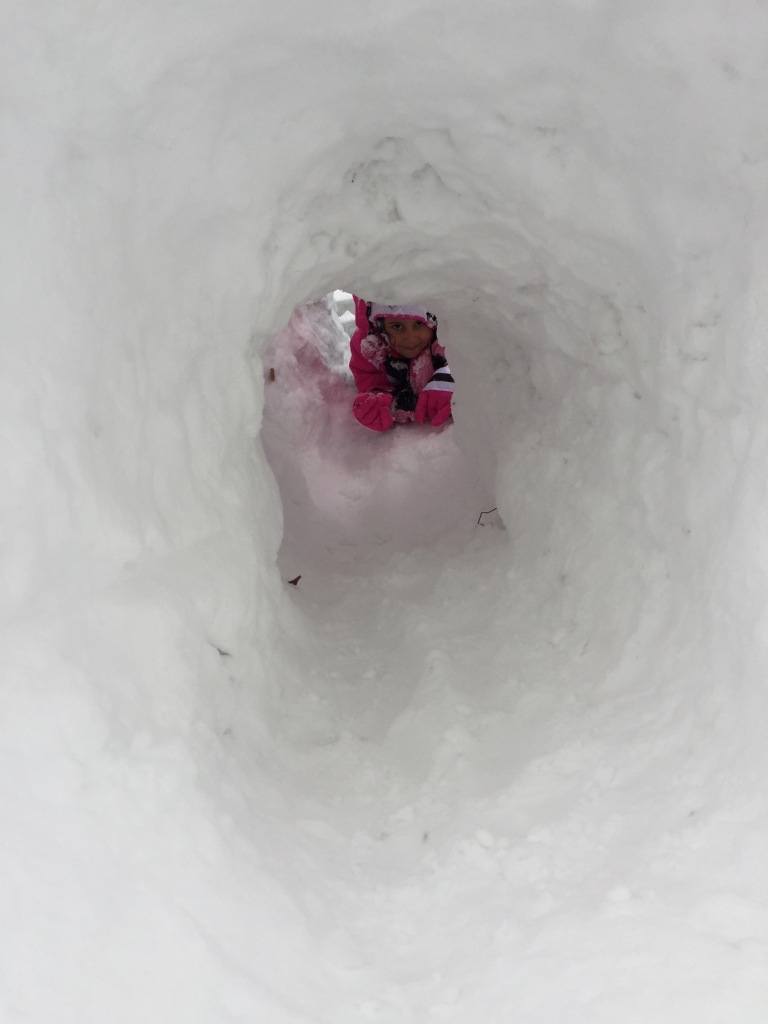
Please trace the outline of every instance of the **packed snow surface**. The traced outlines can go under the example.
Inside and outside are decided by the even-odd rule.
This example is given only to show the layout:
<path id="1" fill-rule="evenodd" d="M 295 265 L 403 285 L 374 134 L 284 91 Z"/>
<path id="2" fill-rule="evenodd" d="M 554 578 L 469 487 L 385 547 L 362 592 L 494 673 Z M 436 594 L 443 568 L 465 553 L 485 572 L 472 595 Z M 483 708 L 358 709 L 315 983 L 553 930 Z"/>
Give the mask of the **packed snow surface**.
<path id="1" fill-rule="evenodd" d="M 603 0 L 394 2 L 385 5 L 133 0 L 9 0 L 0 12 L 1 274 L 3 292 L 1 681 L 0 1020 L 5 1024 L 362 1024 L 509 1024 L 763 1024 L 768 1017 L 767 599 L 768 273 L 768 6 L 761 0 L 618 4 Z M 330 292 L 341 287 L 381 302 L 421 301 L 436 313 L 457 382 L 455 421 L 444 428 L 405 426 L 379 436 L 356 425 Z"/>

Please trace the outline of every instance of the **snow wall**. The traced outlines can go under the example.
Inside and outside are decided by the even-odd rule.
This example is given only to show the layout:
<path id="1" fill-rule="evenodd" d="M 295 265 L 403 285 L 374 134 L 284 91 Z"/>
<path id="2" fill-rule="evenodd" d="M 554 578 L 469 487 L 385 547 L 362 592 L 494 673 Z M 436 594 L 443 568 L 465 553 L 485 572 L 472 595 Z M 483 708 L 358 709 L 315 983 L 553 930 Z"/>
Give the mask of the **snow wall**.
<path id="1" fill-rule="evenodd" d="M 765 779 L 766 422 L 766 6 L 725 2 L 409 4 L 134 3 L 5 3 L 3 22 L 2 212 L 3 352 L 3 800 L 4 1020 L 45 1022 L 465 1020 L 616 1021 L 765 1018 Z M 445 842 L 486 888 L 426 887 L 462 924 L 397 971 L 380 949 L 356 962 L 340 832 L 303 804 L 301 755 L 285 724 L 290 693 L 300 692 L 308 656 L 296 639 L 307 626 L 274 565 L 281 534 L 280 497 L 258 443 L 265 380 L 258 355 L 299 305 L 340 286 L 383 301 L 420 299 L 438 311 L 461 389 L 454 434 L 493 492 L 510 535 L 478 673 L 487 677 L 483 708 L 515 719 L 507 677 L 527 708 L 532 770 L 549 780 L 532 816 L 538 829 L 507 840 L 502 862 L 521 866 L 518 908 L 494 917 L 493 835 L 470 827 L 470 791 Z M 424 701 L 416 719 L 429 763 L 446 745 Z M 529 714 L 541 692 L 559 727 L 536 747 L 548 718 Z M 512 784 L 502 758 L 482 800 Z M 371 933 L 384 928 L 385 909 L 368 906 Z M 576 844 L 580 871 L 563 868 Z"/>

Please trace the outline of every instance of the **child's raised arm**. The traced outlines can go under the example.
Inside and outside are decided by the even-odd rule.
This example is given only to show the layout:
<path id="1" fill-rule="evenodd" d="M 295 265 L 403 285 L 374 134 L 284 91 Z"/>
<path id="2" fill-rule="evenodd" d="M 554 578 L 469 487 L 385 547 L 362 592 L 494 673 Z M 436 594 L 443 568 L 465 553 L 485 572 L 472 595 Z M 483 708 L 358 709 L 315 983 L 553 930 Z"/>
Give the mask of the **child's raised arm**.
<path id="1" fill-rule="evenodd" d="M 364 392 L 376 390 L 383 390 L 391 392 L 393 388 L 383 363 L 378 367 L 368 358 L 363 354 L 362 346 L 368 337 L 367 333 L 363 338 L 359 338 L 356 332 L 351 341 L 351 354 L 349 366 L 359 392 Z"/>

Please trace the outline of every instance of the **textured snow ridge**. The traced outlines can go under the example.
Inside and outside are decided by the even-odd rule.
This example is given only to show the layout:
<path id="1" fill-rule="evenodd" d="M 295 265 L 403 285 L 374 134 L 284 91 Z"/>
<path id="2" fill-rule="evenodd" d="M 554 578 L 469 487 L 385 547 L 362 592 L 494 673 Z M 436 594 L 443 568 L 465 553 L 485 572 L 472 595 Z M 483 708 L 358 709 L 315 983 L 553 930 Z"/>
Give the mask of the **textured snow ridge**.
<path id="1" fill-rule="evenodd" d="M 428 1024 L 763 1024 L 768 1017 L 766 602 L 768 591 L 766 358 L 768 10 L 761 0 L 620 4 L 591 0 L 388 3 L 112 0 L 8 0 L 0 13 L 0 279 L 3 288 L 1 669 L 0 1020 L 9 1024 Z M 437 313 L 457 383 L 455 422 L 444 429 L 406 427 L 375 436 L 350 419 L 351 386 L 339 357 L 340 322 L 323 296 L 341 287 L 384 303 L 418 301 Z"/>

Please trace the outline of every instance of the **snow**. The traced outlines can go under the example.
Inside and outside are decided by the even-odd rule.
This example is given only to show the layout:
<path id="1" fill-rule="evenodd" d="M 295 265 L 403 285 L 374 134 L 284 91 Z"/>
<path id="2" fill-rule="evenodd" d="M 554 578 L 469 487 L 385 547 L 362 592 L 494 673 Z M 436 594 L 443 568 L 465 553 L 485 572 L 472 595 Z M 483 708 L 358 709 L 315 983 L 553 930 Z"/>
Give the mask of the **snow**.
<path id="1" fill-rule="evenodd" d="M 9 2 L 1 12 L 3 109 L 0 262 L 4 311 L 0 753 L 2 968 L 0 1019 L 11 1024 L 135 1024 L 180 1018 L 192 1024 L 358 1024 L 363 1021 L 764 1024 L 768 1010 L 766 751 L 766 363 L 766 7 L 758 0 L 615 5 L 594 0 L 380 5 L 219 3 Z M 444 429 L 402 427 L 379 437 L 349 417 L 352 388 L 338 355 L 343 324 L 323 297 L 344 288 L 381 301 L 421 301 L 436 312 L 458 384 L 455 422 Z"/>

